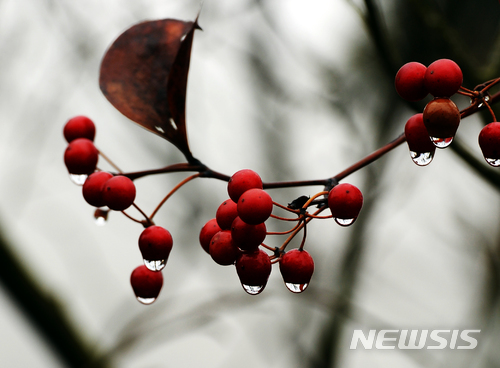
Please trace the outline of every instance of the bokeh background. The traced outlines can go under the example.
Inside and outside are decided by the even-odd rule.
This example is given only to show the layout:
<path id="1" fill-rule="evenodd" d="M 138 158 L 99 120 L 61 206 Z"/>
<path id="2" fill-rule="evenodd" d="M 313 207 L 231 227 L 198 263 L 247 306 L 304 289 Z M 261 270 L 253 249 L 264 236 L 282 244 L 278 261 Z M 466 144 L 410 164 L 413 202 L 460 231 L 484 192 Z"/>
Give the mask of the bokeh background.
<path id="1" fill-rule="evenodd" d="M 4 367 L 108 367 L 131 368 L 202 367 L 207 368 L 250 367 L 499 367 L 498 335 L 500 172 L 485 164 L 476 141 L 479 131 L 492 117 L 479 113 L 463 121 L 452 147 L 438 151 L 431 165 L 421 168 L 412 163 L 405 145 L 345 180 L 362 188 L 366 203 L 355 225 L 343 229 L 330 220 L 314 220 L 308 228 L 307 250 L 313 255 L 317 267 L 310 286 L 302 295 L 287 291 L 275 266 L 264 293 L 249 297 L 240 286 L 233 267 L 217 266 L 198 244 L 199 230 L 227 197 L 225 183 L 201 178 L 189 183 L 167 202 L 155 219 L 173 233 L 175 245 L 163 274 L 165 284 L 158 300 L 149 307 L 136 302 L 129 283 L 130 272 L 142 262 L 136 241 L 143 227 L 113 212 L 104 227 L 95 226 L 92 209 L 82 198 L 81 189 L 70 181 L 62 159 L 65 146 L 61 128 L 70 117 L 84 113 L 97 123 L 96 146 L 126 171 L 157 168 L 184 160 L 171 144 L 131 123 L 108 103 L 97 87 L 100 61 L 109 44 L 129 26 L 147 19 L 175 18 L 192 21 L 201 9 L 199 22 L 203 30 L 195 33 L 187 98 L 188 135 L 193 154 L 213 169 L 230 175 L 241 168 L 255 169 L 265 181 L 328 178 L 400 135 L 409 116 L 422 110 L 427 100 L 413 105 L 402 101 L 393 88 L 394 73 L 408 60 L 428 64 L 439 58 L 452 58 L 462 67 L 466 88 L 500 76 L 500 4 L 495 0 L 265 0 L 206 0 L 201 7 L 200 1 L 116 0 L 0 0 L 0 281 L 0 365 Z M 349 350 L 353 329 L 436 329 L 481 329 L 476 350 Z M 185 174 L 172 174 L 139 179 L 137 203 L 148 213 Z M 311 187 L 269 191 L 275 201 L 286 204 L 301 195 L 311 195 L 323 189 Z M 460 108 L 468 106 L 467 98 L 453 98 Z M 272 237 L 266 242 L 277 247 L 283 239 Z M 282 225 L 272 222 L 267 228 L 281 229 Z"/>

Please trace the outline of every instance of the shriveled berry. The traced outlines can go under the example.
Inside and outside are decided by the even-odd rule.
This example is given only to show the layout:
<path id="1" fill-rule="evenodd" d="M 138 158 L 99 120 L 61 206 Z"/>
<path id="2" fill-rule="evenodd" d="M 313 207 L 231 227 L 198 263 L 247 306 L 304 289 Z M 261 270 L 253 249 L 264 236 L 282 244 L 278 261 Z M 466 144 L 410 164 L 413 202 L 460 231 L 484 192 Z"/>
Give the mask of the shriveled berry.
<path id="1" fill-rule="evenodd" d="M 202 228 L 199 235 L 199 240 L 200 244 L 204 250 L 208 253 L 209 253 L 210 242 L 211 242 L 213 236 L 218 232 L 222 230 L 218 224 L 215 218 L 214 218 L 205 223 L 205 224 Z"/>
<path id="2" fill-rule="evenodd" d="M 268 193 L 261 189 L 249 189 L 240 196 L 237 205 L 238 216 L 246 223 L 255 225 L 266 221 L 270 216 L 272 212 L 273 206 L 272 198 Z"/>
<path id="3" fill-rule="evenodd" d="M 448 98 L 435 98 L 426 105 L 423 112 L 423 118 L 425 126 L 429 134 L 429 136 L 437 138 L 448 138 L 454 136 L 459 126 L 460 120 L 460 113 L 455 103 Z"/>
<path id="4" fill-rule="evenodd" d="M 237 209 L 237 205 L 232 199 L 227 199 L 219 206 L 216 212 L 216 218 L 217 222 L 221 229 L 225 230 L 229 230 L 233 221 L 238 215 Z"/>
<path id="5" fill-rule="evenodd" d="M 103 199 L 105 204 L 111 209 L 117 211 L 122 211 L 126 209 L 131 206 L 135 199 L 136 193 L 136 189 L 134 184 L 132 180 L 125 176 L 121 175 L 117 175 L 107 180 L 104 185 L 103 194 Z"/>
<path id="6" fill-rule="evenodd" d="M 92 141 L 86 138 L 77 138 L 69 143 L 64 154 L 64 161 L 69 173 L 78 175 L 89 174 L 95 171 L 98 160 L 98 156 L 99 154 L 97 149 L 94 145 Z"/>
<path id="7" fill-rule="evenodd" d="M 259 189 L 263 189 L 263 185 L 262 181 L 260 177 L 255 171 L 248 169 L 243 169 L 233 174 L 228 183 L 227 189 L 229 196 L 234 202 L 238 202 L 240 196 L 247 190 L 255 188 Z"/>
<path id="8" fill-rule="evenodd" d="M 259 249 L 254 252 L 241 254 L 236 261 L 236 270 L 241 283 L 246 292 L 252 295 L 259 294 L 265 287 L 272 269 L 269 257 L 264 251 Z"/>
<path id="9" fill-rule="evenodd" d="M 333 217 L 339 219 L 354 219 L 358 216 L 363 204 L 363 197 L 361 191 L 356 186 L 346 183 L 342 183 L 332 188 L 329 193 L 328 198 L 328 205 Z"/>
<path id="10" fill-rule="evenodd" d="M 145 304 L 149 304 L 153 302 L 158 296 L 160 292 L 163 285 L 163 276 L 161 272 L 154 272 L 148 269 L 145 265 L 141 265 L 134 269 L 131 275 L 130 281 L 134 292 L 136 296 L 139 300 Z"/>
<path id="11" fill-rule="evenodd" d="M 63 134 L 65 138 L 68 143 L 78 138 L 86 138 L 92 141 L 94 141 L 96 130 L 95 125 L 92 120 L 85 116 L 75 116 L 67 121 L 63 129 Z"/>
<path id="12" fill-rule="evenodd" d="M 267 231 L 265 223 L 262 223 L 255 225 L 248 224 L 239 218 L 241 217 L 236 217 L 232 224 L 231 228 L 231 232 L 233 240 L 235 245 L 243 251 L 253 251 L 263 242 L 266 237 L 266 231 Z"/>
<path id="13" fill-rule="evenodd" d="M 314 262 L 312 257 L 306 250 L 294 249 L 287 252 L 281 257 L 279 264 L 282 277 L 288 289 L 293 292 L 303 292 L 307 287 L 314 271 Z"/>
<path id="14" fill-rule="evenodd" d="M 427 68 L 425 65 L 417 62 L 409 62 L 402 66 L 397 73 L 395 79 L 395 87 L 398 94 L 404 99 L 408 101 L 420 101 L 428 95 L 428 91 L 424 84 L 424 78 Z"/>
<path id="15" fill-rule="evenodd" d="M 479 145 L 484 157 L 489 164 L 493 166 L 500 166 L 500 122 L 492 122 L 482 128 L 478 138 Z"/>
<path id="16" fill-rule="evenodd" d="M 209 253 L 214 261 L 220 265 L 233 265 L 239 253 L 238 248 L 234 244 L 232 239 L 230 230 L 221 230 L 213 236 L 211 240 L 209 249 Z"/>
<path id="17" fill-rule="evenodd" d="M 91 205 L 97 207 L 101 207 L 106 205 L 103 198 L 103 193 L 104 185 L 106 181 L 114 176 L 110 173 L 102 171 L 98 171 L 100 172 L 95 172 L 88 176 L 84 183 L 82 187 L 82 192 L 83 196 L 87 203 Z"/>
<path id="18" fill-rule="evenodd" d="M 459 66 L 453 61 L 449 59 L 439 59 L 429 65 L 425 74 L 424 82 L 427 90 L 435 97 L 450 97 L 458 91 L 463 81 L 463 75 Z"/>
<path id="19" fill-rule="evenodd" d="M 142 231 L 138 241 L 139 248 L 142 255 L 145 260 L 153 261 L 162 260 L 167 260 L 171 251 L 173 244 L 172 236 L 168 230 L 160 226 L 153 225 L 148 227 Z"/>

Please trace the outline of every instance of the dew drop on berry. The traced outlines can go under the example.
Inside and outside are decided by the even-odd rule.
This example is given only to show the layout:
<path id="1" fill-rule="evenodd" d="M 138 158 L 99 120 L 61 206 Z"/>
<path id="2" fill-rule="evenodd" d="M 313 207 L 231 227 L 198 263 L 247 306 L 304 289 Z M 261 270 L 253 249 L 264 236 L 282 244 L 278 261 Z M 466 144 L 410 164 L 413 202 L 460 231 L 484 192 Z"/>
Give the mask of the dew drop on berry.
<path id="1" fill-rule="evenodd" d="M 141 303 L 147 305 L 149 305 L 153 303 L 156 299 L 157 298 L 149 298 L 137 297 L 137 300 Z"/>
<path id="2" fill-rule="evenodd" d="M 418 152 L 410 151 L 410 155 L 414 163 L 419 166 L 425 166 L 429 164 L 432 161 L 434 154 L 433 152 Z"/>
<path id="3" fill-rule="evenodd" d="M 97 208 L 94 213 L 94 217 L 96 225 L 99 226 L 104 226 L 106 223 L 108 216 L 109 210 L 106 208 Z"/>
<path id="4" fill-rule="evenodd" d="M 353 224 L 356 219 L 357 218 L 345 219 L 335 218 L 336 223 L 342 226 L 349 226 L 349 225 Z"/>
<path id="5" fill-rule="evenodd" d="M 307 288 L 308 284 L 309 283 L 299 284 L 289 283 L 285 283 L 286 286 L 291 292 L 296 293 L 300 293 L 304 291 Z"/>
<path id="6" fill-rule="evenodd" d="M 262 285 L 258 286 L 242 284 L 243 289 L 249 294 L 252 295 L 256 295 L 262 292 L 264 288 L 265 285 Z"/>
<path id="7" fill-rule="evenodd" d="M 144 259 L 144 263 L 147 268 L 152 271 L 156 271 L 154 272 L 160 271 L 165 267 L 166 263 L 166 259 L 158 260 L 148 260 Z"/>
<path id="8" fill-rule="evenodd" d="M 84 184 L 88 176 L 87 174 L 69 174 L 70 176 L 70 180 L 75 184 L 81 186 Z"/>
<path id="9" fill-rule="evenodd" d="M 452 143 L 453 139 L 453 137 L 443 138 L 434 137 L 430 137 L 431 140 L 434 145 L 438 148 L 442 149 L 447 147 Z"/>
<path id="10" fill-rule="evenodd" d="M 487 163 L 494 167 L 496 167 L 500 166 L 500 159 L 490 158 L 486 158 L 484 159 L 488 162 Z"/>
<path id="11" fill-rule="evenodd" d="M 95 224 L 98 226 L 104 226 L 106 223 L 106 218 L 102 216 L 99 216 L 95 217 Z"/>

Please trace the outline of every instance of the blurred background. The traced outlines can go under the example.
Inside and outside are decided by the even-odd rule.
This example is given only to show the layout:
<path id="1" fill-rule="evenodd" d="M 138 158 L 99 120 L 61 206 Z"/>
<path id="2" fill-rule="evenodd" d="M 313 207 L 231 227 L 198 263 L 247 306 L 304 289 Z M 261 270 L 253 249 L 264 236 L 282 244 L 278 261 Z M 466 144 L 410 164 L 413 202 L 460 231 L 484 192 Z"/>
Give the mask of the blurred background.
<path id="1" fill-rule="evenodd" d="M 195 33 L 188 86 L 187 125 L 192 153 L 213 169 L 229 175 L 244 167 L 258 171 L 265 181 L 329 178 L 398 136 L 410 116 L 422 110 L 428 100 L 411 105 L 399 98 L 392 85 L 397 69 L 408 61 L 418 61 L 426 65 L 439 58 L 451 58 L 461 66 L 468 89 L 500 75 L 500 4 L 495 0 L 285 0 L 206 0 L 201 8 L 200 1 L 118 0 L 0 0 L 0 281 L 0 359 L 2 367 L 106 367 L 129 368 L 202 367 L 206 368 L 297 367 L 495 367 L 500 365 L 497 343 L 500 333 L 498 306 L 500 263 L 499 254 L 500 172 L 487 166 L 476 142 L 480 130 L 492 117 L 481 113 L 464 120 L 451 147 L 437 152 L 430 166 L 416 167 L 405 144 L 345 180 L 362 189 L 366 203 L 355 225 L 343 229 L 331 220 L 314 220 L 309 227 L 306 248 L 315 259 L 315 273 L 308 289 L 298 296 L 286 290 L 276 265 L 262 295 L 250 296 L 243 291 L 233 267 L 217 266 L 198 244 L 199 230 L 227 197 L 225 182 L 200 178 L 184 186 L 160 211 L 154 221 L 172 232 L 175 245 L 163 274 L 165 284 L 158 300 L 149 307 L 136 301 L 129 283 L 130 272 L 143 261 L 136 243 L 142 228 L 119 213 L 111 213 L 105 226 L 95 226 L 92 208 L 82 198 L 81 189 L 70 181 L 62 158 L 66 144 L 61 131 L 68 118 L 82 114 L 94 119 L 97 127 L 96 146 L 125 171 L 152 169 L 183 161 L 182 155 L 169 143 L 130 122 L 109 104 L 97 87 L 100 61 L 110 43 L 128 27 L 143 20 L 169 18 L 193 20 L 200 10 L 200 30 Z M 481 330 L 475 350 L 353 350 L 349 348 L 354 329 Z M 185 174 L 172 174 L 138 179 L 137 204 L 148 213 Z M 275 201 L 286 204 L 301 195 L 312 195 L 323 189 L 311 187 L 269 191 Z M 284 239 L 272 236 L 266 243 L 278 247 Z M 459 96 L 453 100 L 463 109 L 469 100 Z M 282 229 L 281 224 L 271 222 L 267 229 Z"/>

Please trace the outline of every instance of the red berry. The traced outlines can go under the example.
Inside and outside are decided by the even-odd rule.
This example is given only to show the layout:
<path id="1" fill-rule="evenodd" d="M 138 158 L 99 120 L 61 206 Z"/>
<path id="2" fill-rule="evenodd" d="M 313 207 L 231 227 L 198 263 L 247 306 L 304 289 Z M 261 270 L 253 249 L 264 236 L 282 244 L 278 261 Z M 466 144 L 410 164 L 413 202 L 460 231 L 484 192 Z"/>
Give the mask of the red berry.
<path id="1" fill-rule="evenodd" d="M 417 164 L 421 166 L 425 165 L 431 162 L 433 156 L 436 149 L 436 147 L 432 142 L 423 121 L 423 113 L 419 113 L 412 116 L 405 125 L 405 136 L 413 161 Z"/>
<path id="2" fill-rule="evenodd" d="M 363 201 L 363 197 L 361 191 L 353 185 L 347 183 L 343 183 L 336 186 L 330 190 L 328 197 L 328 205 L 334 218 L 342 220 L 349 220 L 356 219 L 362 207 Z M 348 221 L 344 224 L 341 220 L 340 225 L 350 225 L 353 221 Z"/>
<path id="3" fill-rule="evenodd" d="M 489 164 L 493 166 L 500 166 L 500 122 L 492 122 L 485 126 L 481 131 L 478 138 L 479 144 L 484 157 Z"/>
<path id="4" fill-rule="evenodd" d="M 425 126 L 430 136 L 434 138 L 449 138 L 454 136 L 458 128 L 460 121 L 460 113 L 455 103 L 448 98 L 435 98 L 427 104 L 423 112 L 423 118 Z"/>
<path id="5" fill-rule="evenodd" d="M 216 212 L 216 218 L 217 222 L 221 229 L 225 230 L 229 230 L 233 221 L 238 215 L 237 209 L 237 205 L 232 199 L 228 199 L 222 203 L 218 208 Z"/>
<path id="6" fill-rule="evenodd" d="M 65 125 L 63 129 L 63 134 L 65 138 L 68 143 L 78 138 L 86 138 L 93 141 L 95 137 L 96 129 L 94 124 L 92 120 L 85 116 L 77 116 L 70 119 Z"/>
<path id="7" fill-rule="evenodd" d="M 252 170 L 248 169 L 244 169 L 235 173 L 229 180 L 227 189 L 230 197 L 234 202 L 238 202 L 240 196 L 247 190 L 255 188 L 259 189 L 263 189 L 262 181 L 260 177 L 257 173 Z"/>
<path id="8" fill-rule="evenodd" d="M 64 162 L 70 174 L 76 174 L 78 175 L 89 174 L 95 171 L 98 160 L 98 151 L 91 140 L 84 138 L 77 138 L 69 143 L 64 154 Z"/>
<path id="9" fill-rule="evenodd" d="M 425 74 L 424 82 L 427 89 L 434 97 L 450 97 L 458 91 L 463 81 L 463 77 L 461 69 L 454 61 L 447 59 L 441 59 L 435 61 L 429 65 Z"/>
<path id="10" fill-rule="evenodd" d="M 408 145 L 411 151 L 420 152 L 427 152 L 434 151 L 436 147 L 434 145 L 430 139 L 426 128 L 424 122 L 422 113 L 419 113 L 412 116 L 407 122 L 405 126 L 405 134 Z"/>
<path id="11" fill-rule="evenodd" d="M 122 211 L 126 209 L 131 206 L 135 199 L 136 193 L 136 189 L 134 184 L 132 180 L 127 177 L 122 175 L 118 175 L 111 178 L 105 182 L 103 192 L 103 199 L 106 205 L 111 209 L 117 211 Z"/>
<path id="12" fill-rule="evenodd" d="M 202 228 L 199 235 L 199 240 L 200 244 L 204 250 L 208 253 L 209 253 L 210 242 L 211 242 L 213 236 L 218 232 L 222 230 L 219 226 L 215 218 L 209 220 Z"/>
<path id="13" fill-rule="evenodd" d="M 242 253 L 236 261 L 236 270 L 241 283 L 245 291 L 250 294 L 253 295 L 259 294 L 265 287 L 272 269 L 269 257 L 264 251 L 259 249 L 251 253 Z"/>
<path id="14" fill-rule="evenodd" d="M 253 251 L 263 242 L 266 237 L 266 231 L 267 231 L 265 223 L 262 223 L 255 225 L 248 224 L 239 218 L 241 217 L 236 217 L 232 224 L 231 229 L 231 233 L 234 244 L 243 251 Z"/>
<path id="15" fill-rule="evenodd" d="M 314 261 L 310 254 L 304 250 L 295 249 L 285 253 L 281 258 L 279 263 L 282 276 L 285 283 L 288 289 L 293 292 L 303 292 L 307 287 L 314 271 Z"/>
<path id="16" fill-rule="evenodd" d="M 158 296 L 160 292 L 163 285 L 163 276 L 161 272 L 154 272 L 148 269 L 145 265 L 141 265 L 134 269 L 131 275 L 130 281 L 134 292 L 139 301 L 144 304 L 151 304 Z"/>
<path id="17" fill-rule="evenodd" d="M 138 240 L 139 248 L 144 260 L 154 261 L 167 260 L 171 251 L 173 244 L 173 240 L 169 231 L 162 227 L 154 225 L 155 226 L 150 226 L 143 230 Z"/>
<path id="18" fill-rule="evenodd" d="M 102 195 L 105 182 L 114 176 L 110 173 L 101 171 L 92 173 L 85 181 L 82 187 L 82 193 L 85 200 L 91 205 L 97 207 L 106 206 Z"/>
<path id="19" fill-rule="evenodd" d="M 233 265 L 239 253 L 238 248 L 234 244 L 232 239 L 230 230 L 221 230 L 213 236 L 211 240 L 209 249 L 209 253 L 214 261 L 220 265 Z"/>
<path id="20" fill-rule="evenodd" d="M 404 99 L 410 101 L 417 101 L 421 100 L 427 96 L 428 92 L 424 84 L 424 77 L 427 69 L 425 65 L 417 62 L 409 62 L 402 66 L 397 73 L 395 79 L 395 87 L 398 94 Z"/>
<path id="21" fill-rule="evenodd" d="M 240 196 L 237 205 L 238 216 L 246 223 L 254 225 L 261 223 L 267 220 L 270 216 L 273 208 L 273 204 L 271 196 L 268 193 L 261 189 L 249 189 Z"/>

